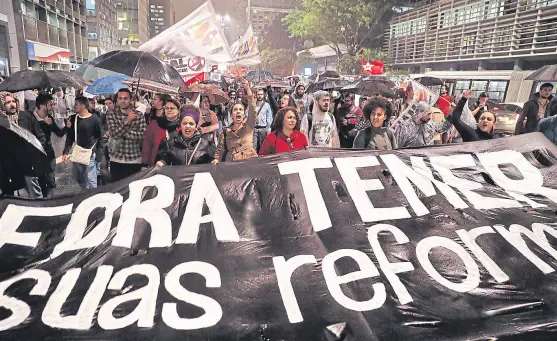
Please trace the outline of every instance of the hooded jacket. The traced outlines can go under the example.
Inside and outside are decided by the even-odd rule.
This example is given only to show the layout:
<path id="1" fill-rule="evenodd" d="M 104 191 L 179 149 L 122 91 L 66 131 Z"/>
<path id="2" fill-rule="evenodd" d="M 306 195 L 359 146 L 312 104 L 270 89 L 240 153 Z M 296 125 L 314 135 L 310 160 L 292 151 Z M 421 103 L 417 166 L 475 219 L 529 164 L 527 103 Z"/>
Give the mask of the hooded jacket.
<path id="1" fill-rule="evenodd" d="M 201 138 L 201 134 L 197 132 L 190 138 L 185 138 L 180 131 L 175 131 L 170 134 L 169 139 L 164 139 L 160 144 L 156 160 L 162 162 L 166 165 L 187 165 L 191 157 L 190 165 L 197 164 L 208 164 L 213 160 L 215 150 L 206 139 Z"/>
<path id="2" fill-rule="evenodd" d="M 519 117 L 516 124 L 515 131 L 515 135 L 533 132 L 537 131 L 537 127 L 540 120 L 538 115 L 539 111 L 539 103 L 540 93 L 537 91 L 529 101 L 525 103 L 522 112 Z M 548 97 L 548 108 L 552 100 L 553 96 Z M 547 118 L 547 111 L 545 115 Z M 526 123 L 523 121 L 526 120 Z"/>

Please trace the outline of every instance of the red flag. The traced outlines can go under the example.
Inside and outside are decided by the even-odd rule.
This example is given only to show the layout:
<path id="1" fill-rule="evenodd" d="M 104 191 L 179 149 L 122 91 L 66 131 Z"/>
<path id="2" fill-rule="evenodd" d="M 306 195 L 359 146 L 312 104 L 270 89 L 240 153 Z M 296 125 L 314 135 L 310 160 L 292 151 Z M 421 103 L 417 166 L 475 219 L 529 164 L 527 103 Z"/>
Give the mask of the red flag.
<path id="1" fill-rule="evenodd" d="M 201 82 L 205 80 L 205 72 L 201 72 L 186 80 L 185 79 L 186 86 L 188 86 L 197 83 L 197 82 Z"/>

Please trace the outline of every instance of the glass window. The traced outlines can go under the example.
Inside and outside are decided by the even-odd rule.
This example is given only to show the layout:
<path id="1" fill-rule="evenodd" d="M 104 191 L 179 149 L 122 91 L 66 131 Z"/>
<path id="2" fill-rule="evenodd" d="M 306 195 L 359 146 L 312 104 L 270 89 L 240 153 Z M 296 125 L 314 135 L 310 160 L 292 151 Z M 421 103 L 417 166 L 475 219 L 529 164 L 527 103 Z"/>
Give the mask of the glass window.
<path id="1" fill-rule="evenodd" d="M 454 97 L 457 98 L 461 97 L 464 91 L 470 89 L 470 81 L 468 80 L 458 80 L 455 86 Z"/>
<path id="2" fill-rule="evenodd" d="M 479 96 L 482 92 L 486 92 L 487 88 L 487 85 L 488 81 L 473 81 L 471 82 L 472 96 L 474 98 L 478 98 Z"/>
<path id="3" fill-rule="evenodd" d="M 490 101 L 498 102 L 500 103 L 504 101 L 506 88 L 507 88 L 508 81 L 491 81 L 489 82 L 488 91 L 487 90 Z"/>

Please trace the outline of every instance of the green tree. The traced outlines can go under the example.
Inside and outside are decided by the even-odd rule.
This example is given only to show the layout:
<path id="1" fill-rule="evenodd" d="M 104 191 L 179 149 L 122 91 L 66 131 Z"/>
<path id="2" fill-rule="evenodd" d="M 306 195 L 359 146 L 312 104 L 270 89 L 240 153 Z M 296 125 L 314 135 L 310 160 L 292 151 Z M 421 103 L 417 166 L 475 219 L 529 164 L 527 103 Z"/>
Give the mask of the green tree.
<path id="1" fill-rule="evenodd" d="M 350 56 L 358 56 L 363 47 L 363 42 L 367 40 L 374 40 L 381 37 L 384 29 L 384 25 L 388 24 L 385 19 L 387 14 L 392 13 L 393 3 L 389 0 L 378 1 L 360 0 L 302 0 L 301 7 L 289 13 L 283 20 L 286 25 L 291 36 L 307 39 L 313 39 L 320 43 L 326 44 L 335 50 L 339 60 L 342 56 L 340 45 L 345 44 Z"/>
<path id="2" fill-rule="evenodd" d="M 260 51 L 261 63 L 260 67 L 265 70 L 271 72 L 276 75 L 285 76 L 291 75 L 296 59 L 296 55 L 293 51 L 286 49 L 279 49 L 265 48 Z"/>

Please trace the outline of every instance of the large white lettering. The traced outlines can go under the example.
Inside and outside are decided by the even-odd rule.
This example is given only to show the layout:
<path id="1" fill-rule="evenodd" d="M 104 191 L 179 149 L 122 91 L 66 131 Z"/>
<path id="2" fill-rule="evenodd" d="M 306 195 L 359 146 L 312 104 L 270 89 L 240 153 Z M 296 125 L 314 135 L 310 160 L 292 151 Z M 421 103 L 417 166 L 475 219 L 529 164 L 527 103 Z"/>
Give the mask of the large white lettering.
<path id="1" fill-rule="evenodd" d="M 494 228 L 514 247 L 545 274 L 551 273 L 555 271 L 552 267 L 537 256 L 527 245 L 522 236 L 526 236 L 555 259 L 557 260 L 557 251 L 549 243 L 543 231 L 549 232 L 557 238 L 557 232 L 549 226 L 541 224 L 533 224 L 533 231 L 521 225 L 514 224 L 507 230 L 503 225 L 495 225 Z"/>
<path id="2" fill-rule="evenodd" d="M 371 286 L 375 293 L 373 297 L 366 301 L 357 301 L 347 296 L 343 293 L 340 285 L 363 279 L 377 277 L 379 276 L 379 271 L 366 254 L 358 250 L 346 249 L 342 249 L 331 253 L 324 257 L 322 264 L 322 269 L 327 286 L 332 296 L 339 304 L 348 309 L 359 311 L 368 311 L 380 308 L 386 300 L 386 291 L 383 283 L 375 283 Z M 337 275 L 335 268 L 335 262 L 339 259 L 345 257 L 351 257 L 358 265 L 360 270 L 343 275 Z"/>
<path id="3" fill-rule="evenodd" d="M 221 279 L 219 270 L 214 265 L 203 262 L 194 261 L 180 264 L 172 269 L 165 278 L 165 287 L 170 294 L 179 299 L 199 307 L 205 310 L 205 314 L 199 317 L 190 319 L 182 318 L 178 315 L 176 303 L 164 303 L 162 309 L 162 320 L 170 327 L 179 330 L 190 330 L 210 327 L 215 325 L 221 320 L 223 313 L 222 309 L 219 303 L 211 297 L 191 292 L 184 288 L 180 283 L 181 276 L 190 273 L 196 273 L 202 275 L 206 280 L 206 286 L 212 288 L 217 288 L 221 286 Z"/>
<path id="4" fill-rule="evenodd" d="M 308 212 L 314 231 L 321 231 L 330 228 L 332 225 L 331 220 L 317 181 L 315 173 L 315 169 L 328 168 L 332 168 L 332 164 L 329 158 L 313 158 L 309 159 L 278 163 L 279 172 L 283 175 L 294 174 L 298 174 L 300 179 L 306 202 L 308 208 Z"/>
<path id="5" fill-rule="evenodd" d="M 201 224 L 212 222 L 214 227 L 216 238 L 220 241 L 226 241 L 239 242 L 240 238 L 237 230 L 214 180 L 210 173 L 198 173 L 195 174 L 185 212 L 176 241 L 176 243 L 195 244 L 197 242 Z M 202 216 L 203 206 L 205 201 L 209 210 L 209 214 Z"/>
<path id="6" fill-rule="evenodd" d="M 414 270 L 414 266 L 409 262 L 401 262 L 393 263 L 389 262 L 384 251 L 379 242 L 378 238 L 380 233 L 387 232 L 392 234 L 398 244 L 405 244 L 409 242 L 408 237 L 398 228 L 394 226 L 385 224 L 378 224 L 369 228 L 368 233 L 368 239 L 374 253 L 379 264 L 379 266 L 391 285 L 401 304 L 406 304 L 412 302 L 413 300 L 408 291 L 397 275 L 397 274 Z"/>
<path id="7" fill-rule="evenodd" d="M 543 187 L 543 177 L 539 169 L 538 169 L 528 161 L 522 153 L 512 150 L 505 150 L 503 151 L 488 153 L 479 153 L 477 155 L 481 163 L 497 185 L 505 189 L 509 195 L 513 196 L 517 200 L 525 202 L 534 208 L 546 207 L 546 205 L 538 203 L 526 197 L 525 194 L 537 194 L 542 195 L 557 203 L 557 190 L 549 188 Z M 499 166 L 505 164 L 512 164 L 518 169 L 523 178 L 521 179 L 511 179 L 503 173 Z"/>
<path id="8" fill-rule="evenodd" d="M 425 271 L 436 281 L 442 285 L 452 290 L 463 293 L 468 292 L 476 288 L 480 282 L 480 272 L 477 264 L 464 248 L 454 241 L 447 238 L 434 236 L 423 239 L 417 244 L 416 251 L 417 258 Z M 460 283 L 455 283 L 446 279 L 434 267 L 429 258 L 429 252 L 435 247 L 442 247 L 455 253 L 464 263 L 466 269 L 467 275 L 466 279 Z"/>
<path id="9" fill-rule="evenodd" d="M 123 199 L 122 195 L 115 193 L 102 193 L 93 196 L 82 201 L 77 208 L 70 221 L 66 230 L 64 240 L 54 248 L 51 258 L 54 258 L 67 251 L 95 247 L 101 244 L 109 235 L 112 223 L 114 212 L 122 205 Z M 96 209 L 100 209 L 105 208 L 105 217 L 85 237 L 84 236 L 90 214 Z"/>
<path id="10" fill-rule="evenodd" d="M 290 258 L 287 262 L 283 256 L 273 257 L 273 262 L 277 278 L 278 285 L 287 314 L 290 323 L 298 323 L 303 321 L 303 317 L 299 307 L 295 293 L 291 283 L 291 279 L 292 275 L 296 269 L 303 265 L 310 264 L 318 264 L 314 255 L 300 255 Z"/>
<path id="11" fill-rule="evenodd" d="M 362 180 L 357 172 L 357 168 L 379 166 L 379 163 L 376 156 L 368 156 L 364 157 L 335 158 L 335 162 L 346 186 L 348 191 L 363 222 L 372 222 L 385 220 L 409 218 L 411 217 L 407 209 L 403 207 L 379 208 L 375 208 L 368 196 L 367 191 L 378 190 L 383 190 L 384 188 L 379 179 L 370 179 Z"/>
<path id="12" fill-rule="evenodd" d="M 449 184 L 461 191 L 471 204 L 477 209 L 513 208 L 518 207 L 523 207 L 520 203 L 514 200 L 491 197 L 486 197 L 472 191 L 475 190 L 480 189 L 484 186 L 476 182 L 457 177 L 450 171 L 453 169 L 472 167 L 477 167 L 471 154 L 460 154 L 458 155 L 442 156 L 430 158 L 431 163 L 435 170 L 437 170 L 446 184 Z"/>
<path id="13" fill-rule="evenodd" d="M 148 283 L 143 287 L 120 295 L 112 298 L 102 305 L 98 314 L 98 323 L 100 327 L 106 330 L 120 329 L 131 325 L 136 322 L 138 327 L 143 328 L 148 328 L 153 326 L 157 298 L 160 282 L 160 277 L 159 270 L 154 265 L 148 264 L 141 264 L 132 266 L 121 270 L 115 274 L 108 286 L 108 290 L 122 290 L 125 283 L 128 277 L 134 275 L 142 275 L 148 278 Z M 116 318 L 113 313 L 116 308 L 123 303 L 136 300 L 140 301 L 134 311 L 125 316 Z"/>
<path id="14" fill-rule="evenodd" d="M 51 217 L 71 214 L 72 210 L 73 204 L 53 207 L 41 207 L 21 206 L 9 204 L 0 218 L 0 248 L 7 244 L 11 244 L 32 247 L 36 247 L 39 241 L 42 232 L 16 232 L 25 217 L 35 216 L 36 217 Z"/>
<path id="15" fill-rule="evenodd" d="M 42 320 L 44 324 L 56 328 L 66 329 L 85 330 L 91 328 L 94 315 L 104 294 L 105 290 L 113 272 L 113 266 L 103 265 L 97 269 L 97 273 L 93 282 L 83 299 L 76 316 L 62 316 L 61 312 L 63 304 L 66 302 L 71 292 L 75 286 L 82 269 L 75 268 L 66 272 L 60 281 L 56 289 L 47 302 L 42 314 Z"/>
<path id="16" fill-rule="evenodd" d="M 5 295 L 5 291 L 12 285 L 17 282 L 28 279 L 36 280 L 38 282 L 33 285 L 29 295 L 42 296 L 46 295 L 51 283 L 51 275 L 46 271 L 38 269 L 32 269 L 0 283 L 0 306 L 11 311 L 11 315 L 8 317 L 0 321 L 0 332 L 17 326 L 23 322 L 29 317 L 31 310 L 28 304 L 18 299 Z"/>
<path id="17" fill-rule="evenodd" d="M 117 228 L 117 233 L 113 240 L 112 245 L 130 248 L 132 244 L 136 220 L 142 218 L 150 224 L 151 230 L 150 247 L 167 247 L 171 245 L 172 241 L 172 229 L 170 217 L 164 209 L 171 205 L 174 199 L 175 188 L 172 179 L 166 176 L 158 174 L 149 178 L 135 181 L 129 184 L 129 197 L 122 206 L 120 218 Z M 157 193 L 156 197 L 142 202 L 144 188 L 153 187 L 157 188 Z"/>

